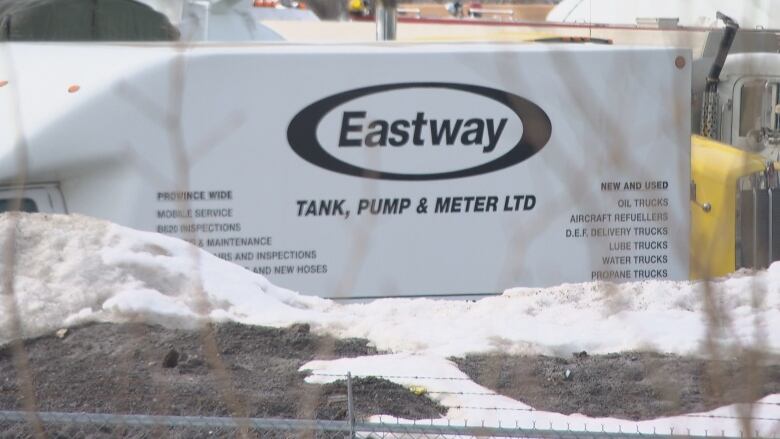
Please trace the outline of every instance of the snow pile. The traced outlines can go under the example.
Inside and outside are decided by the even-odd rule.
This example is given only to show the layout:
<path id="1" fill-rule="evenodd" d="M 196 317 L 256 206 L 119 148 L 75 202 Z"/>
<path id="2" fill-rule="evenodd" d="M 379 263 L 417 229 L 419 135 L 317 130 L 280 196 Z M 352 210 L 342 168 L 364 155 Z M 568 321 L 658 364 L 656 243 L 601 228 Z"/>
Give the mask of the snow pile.
<path id="1" fill-rule="evenodd" d="M 363 337 L 372 341 L 379 350 L 445 356 L 496 350 L 512 353 L 570 354 L 581 349 L 594 354 L 637 349 L 650 349 L 681 354 L 703 353 L 703 342 L 708 336 L 706 307 L 727 310 L 729 319 L 721 332 L 710 336 L 723 346 L 755 346 L 772 353 L 780 353 L 780 339 L 769 335 L 780 334 L 780 263 L 752 276 L 736 276 L 710 284 L 712 305 L 703 299 L 706 285 L 698 282 L 646 282 L 617 285 L 588 283 L 541 289 L 516 289 L 475 302 L 420 299 L 392 299 L 345 305 L 275 287 L 263 277 L 215 257 L 180 240 L 152 233 L 141 232 L 82 216 L 34 215 L 0 216 L 0 249 L 9 249 L 9 227 L 16 233 L 14 290 L 26 337 L 90 320 L 115 321 L 138 320 L 174 325 L 192 325 L 202 318 L 236 321 L 255 325 L 284 326 L 299 322 L 309 322 L 315 330 L 341 337 Z M 0 323 L 6 328 L 9 312 L 7 307 L 0 308 Z M 1 331 L 0 343 L 11 334 Z M 0 268 L 5 269 L 7 262 L 2 258 Z"/>
<path id="2" fill-rule="evenodd" d="M 567 355 L 583 349 L 593 354 L 642 349 L 682 354 L 694 354 L 702 351 L 707 329 L 704 296 L 705 284 L 694 282 L 665 282 L 653 281 L 618 285 L 590 283 L 565 285 L 543 289 L 514 288 L 500 296 L 483 299 L 474 303 L 459 301 L 441 301 L 421 299 L 381 300 L 366 304 L 349 306 L 345 334 L 367 338 L 375 342 L 381 350 L 433 353 L 444 356 L 495 349 L 511 353 L 537 353 Z M 768 270 L 753 276 L 735 277 L 711 284 L 711 296 L 716 298 L 716 308 L 727 310 L 732 320 L 730 330 L 718 335 L 718 342 L 724 345 L 746 345 L 765 344 L 764 349 L 780 353 L 780 341 L 775 338 L 765 339 L 762 335 L 780 333 L 780 302 L 777 288 L 780 284 L 780 263 Z"/>
<path id="3" fill-rule="evenodd" d="M 274 286 L 261 276 L 252 275 L 239 266 L 225 262 L 180 240 L 152 233 L 140 232 L 83 216 L 45 215 L 14 215 L 2 214 L 0 220 L 0 273 L 7 273 L 9 257 L 13 258 L 15 303 L 26 336 L 34 336 L 90 320 L 116 321 L 133 319 L 174 325 L 193 326 L 198 318 L 208 317 L 216 319 L 253 317 L 270 325 L 280 326 L 318 316 L 330 305 L 322 299 L 299 295 Z M 0 308 L 0 343 L 8 340 L 9 304 L 6 300 Z M 321 310 L 315 316 L 313 309 Z"/>

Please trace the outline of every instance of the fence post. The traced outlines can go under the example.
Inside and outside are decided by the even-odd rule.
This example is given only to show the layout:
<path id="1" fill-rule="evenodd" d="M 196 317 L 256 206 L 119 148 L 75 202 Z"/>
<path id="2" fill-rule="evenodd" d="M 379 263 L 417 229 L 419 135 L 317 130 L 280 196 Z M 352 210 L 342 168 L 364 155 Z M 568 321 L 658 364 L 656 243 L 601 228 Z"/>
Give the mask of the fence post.
<path id="1" fill-rule="evenodd" d="M 354 405 L 352 383 L 352 379 L 351 372 L 347 372 L 347 415 L 349 424 L 350 432 L 350 439 L 355 439 L 355 422 Z"/>

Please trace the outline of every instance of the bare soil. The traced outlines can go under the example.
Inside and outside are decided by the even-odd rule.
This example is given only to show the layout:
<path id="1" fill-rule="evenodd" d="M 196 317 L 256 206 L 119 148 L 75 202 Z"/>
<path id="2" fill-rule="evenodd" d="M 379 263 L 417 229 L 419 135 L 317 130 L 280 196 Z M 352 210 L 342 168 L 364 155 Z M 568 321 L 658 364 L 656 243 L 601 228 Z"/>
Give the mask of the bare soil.
<path id="1" fill-rule="evenodd" d="M 346 383 L 342 381 L 323 386 L 304 383 L 305 373 L 297 370 L 309 360 L 373 355 L 378 352 L 361 339 L 337 339 L 311 334 L 308 325 L 295 325 L 282 329 L 232 324 L 215 325 L 210 333 L 217 346 L 218 366 L 205 348 L 202 331 L 173 330 L 145 324 L 95 324 L 71 329 L 63 339 L 51 335 L 24 341 L 35 391 L 36 408 L 41 411 L 202 416 L 241 416 L 337 420 L 346 418 Z M 386 414 L 412 419 L 440 417 L 445 409 L 426 397 L 413 395 L 408 389 L 385 380 L 371 378 L 353 380 L 355 413 L 358 418 L 378 414 Z M 21 391 L 10 347 L 0 348 L 0 410 L 19 410 L 23 408 Z"/>
<path id="2" fill-rule="evenodd" d="M 635 420 L 643 420 L 712 410 L 718 407 L 739 402 L 752 402 L 766 395 L 780 393 L 780 363 L 776 359 L 762 358 L 747 352 L 743 357 L 712 361 L 696 358 L 648 352 L 631 352 L 591 356 L 583 352 L 567 358 L 540 356 L 516 356 L 499 354 L 475 355 L 451 359 L 477 383 L 498 393 L 526 403 L 536 409 L 567 414 L 578 413 L 593 417 L 611 417 Z"/>
<path id="3" fill-rule="evenodd" d="M 305 384 L 306 373 L 298 370 L 309 360 L 375 355 L 379 353 L 363 339 L 340 339 L 312 334 L 305 323 L 281 329 L 227 323 L 211 326 L 208 331 L 175 330 L 147 324 L 94 324 L 70 329 L 64 337 L 50 335 L 24 341 L 38 411 L 197 416 L 236 416 L 336 420 L 347 419 L 347 384 L 342 380 L 326 385 Z M 582 352 L 567 358 L 489 354 L 453 358 L 460 368 L 479 384 L 540 410 L 640 420 L 709 410 L 727 404 L 752 401 L 769 394 L 780 393 L 780 361 L 748 352 L 741 357 L 714 361 L 648 352 L 632 352 L 592 356 Z M 417 396 L 404 387 L 380 378 L 353 379 L 354 408 L 358 419 L 381 413 L 411 419 L 426 419 L 441 417 L 447 410 L 425 396 Z M 235 430 L 176 429 L 153 431 L 122 426 L 56 426 L 52 437 L 132 438 L 149 437 L 234 437 Z M 22 390 L 10 346 L 0 347 L 0 410 L 24 410 Z M 0 438 L 36 437 L 28 425 L 3 422 L 0 415 Z M 248 437 L 286 437 L 279 431 L 264 431 Z M 208 345 L 216 346 L 216 353 L 209 355 Z"/>

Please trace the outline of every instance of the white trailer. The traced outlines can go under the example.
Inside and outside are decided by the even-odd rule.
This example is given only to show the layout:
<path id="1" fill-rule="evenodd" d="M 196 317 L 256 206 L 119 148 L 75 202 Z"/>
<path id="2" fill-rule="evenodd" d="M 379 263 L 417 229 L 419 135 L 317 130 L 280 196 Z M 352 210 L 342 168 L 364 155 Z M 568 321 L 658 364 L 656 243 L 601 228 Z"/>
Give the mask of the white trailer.
<path id="1" fill-rule="evenodd" d="M 0 129 L 0 179 L 5 200 L 18 197 L 23 183 L 22 209 L 86 214 L 135 228 L 177 236 L 292 289 L 331 297 L 442 296 L 492 294 L 514 286 L 540 287 L 566 282 L 688 278 L 691 78 L 691 50 L 600 46 L 530 45 L 201 45 L 197 46 L 12 43 L 0 46 Z"/>

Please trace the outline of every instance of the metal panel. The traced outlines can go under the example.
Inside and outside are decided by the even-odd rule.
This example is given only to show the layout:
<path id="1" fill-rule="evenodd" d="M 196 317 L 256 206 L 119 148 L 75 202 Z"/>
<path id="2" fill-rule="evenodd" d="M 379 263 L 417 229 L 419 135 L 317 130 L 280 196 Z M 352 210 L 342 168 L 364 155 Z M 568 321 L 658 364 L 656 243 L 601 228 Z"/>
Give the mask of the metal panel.
<path id="1" fill-rule="evenodd" d="M 688 279 L 690 222 L 690 51 L 600 46 L 526 45 L 376 45 L 354 46 L 195 46 L 181 53 L 164 46 L 13 46 L 13 59 L 26 80 L 17 84 L 29 143 L 30 178 L 59 177 L 69 210 L 189 240 L 218 256 L 262 274 L 281 287 L 331 297 L 491 294 L 515 286 L 542 287 L 568 282 Z M 16 139 L 9 124 L 11 105 L 0 105 L 0 151 L 10 151 Z M 182 101 L 172 107 L 171 77 L 180 73 Z M 0 178 L 13 179 L 18 167 L 0 159 Z M 77 93 L 63 93 L 76 79 L 81 88 Z M 170 113 L 179 117 L 175 125 L 160 122 Z M 100 59 L 100 70 L 79 61 Z"/>
<path id="2" fill-rule="evenodd" d="M 752 176 L 738 192 L 737 227 L 737 267 L 761 269 L 766 268 L 774 261 L 780 260 L 780 223 L 777 219 L 780 214 L 780 188 L 774 187 L 766 187 L 766 181 L 763 176 Z"/>

